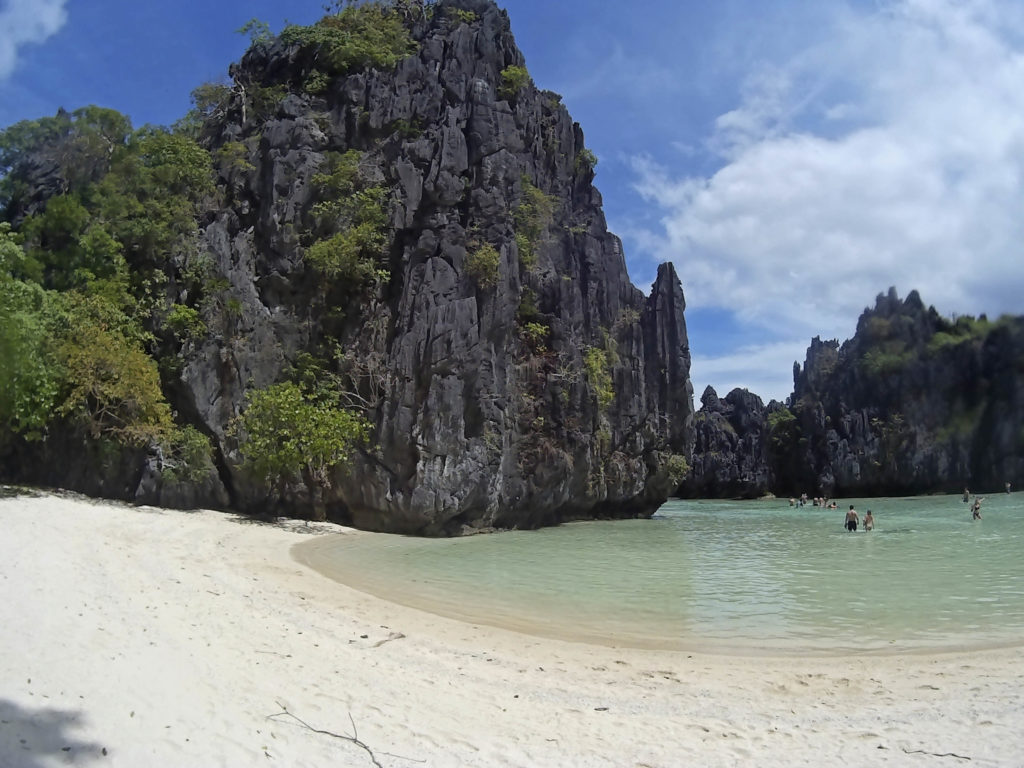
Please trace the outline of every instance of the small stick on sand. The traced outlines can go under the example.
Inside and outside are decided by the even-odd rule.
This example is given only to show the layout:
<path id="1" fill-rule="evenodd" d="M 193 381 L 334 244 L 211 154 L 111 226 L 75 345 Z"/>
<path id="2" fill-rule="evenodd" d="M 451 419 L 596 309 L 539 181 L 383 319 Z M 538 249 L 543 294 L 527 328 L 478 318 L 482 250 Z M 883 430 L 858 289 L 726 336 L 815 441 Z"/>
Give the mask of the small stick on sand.
<path id="1" fill-rule="evenodd" d="M 316 733 L 322 734 L 350 742 L 360 747 L 367 752 L 374 766 L 378 768 L 383 768 L 376 758 L 375 754 L 370 747 L 359 739 L 354 721 L 350 712 L 349 715 L 353 730 L 353 736 L 344 735 L 321 729 L 315 728 L 294 714 L 288 711 L 286 707 L 279 702 L 275 702 L 282 707 L 282 711 L 267 716 L 267 719 L 274 719 L 283 716 L 287 716 L 293 719 L 308 729 Z"/>
<path id="2" fill-rule="evenodd" d="M 922 754 L 940 757 L 954 757 L 963 760 L 971 761 L 972 757 L 964 756 L 951 752 L 949 753 L 935 753 L 922 750 L 907 750 L 905 747 L 901 750 L 908 754 Z"/>
<path id="3" fill-rule="evenodd" d="M 377 648 L 390 641 L 399 639 L 403 639 L 405 635 L 399 632 L 391 632 L 388 637 L 379 641 L 374 643 L 372 647 Z"/>

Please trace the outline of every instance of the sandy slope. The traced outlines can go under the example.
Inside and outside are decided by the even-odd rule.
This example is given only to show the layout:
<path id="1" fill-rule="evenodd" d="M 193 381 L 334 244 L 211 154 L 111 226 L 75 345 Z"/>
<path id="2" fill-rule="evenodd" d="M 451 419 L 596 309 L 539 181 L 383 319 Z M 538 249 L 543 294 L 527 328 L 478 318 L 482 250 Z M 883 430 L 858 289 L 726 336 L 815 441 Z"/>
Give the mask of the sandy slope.
<path id="1" fill-rule="evenodd" d="M 1020 649 L 924 656 L 837 658 L 743 658 L 605 648 L 553 641 L 460 623 L 386 603 L 341 586 L 295 563 L 288 550 L 307 536 L 344 528 L 290 522 L 273 527 L 210 511 L 182 513 L 42 495 L 0 501 L 0 766 L 373 766 L 573 766 L 1024 765 L 1024 666 Z M 361 745 L 313 729 L 359 738 Z"/>

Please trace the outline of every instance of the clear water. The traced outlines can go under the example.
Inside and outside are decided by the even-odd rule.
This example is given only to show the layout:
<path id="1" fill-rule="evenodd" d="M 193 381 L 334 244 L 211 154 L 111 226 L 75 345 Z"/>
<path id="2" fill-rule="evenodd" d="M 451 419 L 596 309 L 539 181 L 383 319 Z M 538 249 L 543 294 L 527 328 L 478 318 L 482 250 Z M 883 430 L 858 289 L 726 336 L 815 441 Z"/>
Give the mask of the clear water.
<path id="1" fill-rule="evenodd" d="M 381 534 L 318 538 L 296 546 L 296 558 L 341 582 L 385 599 L 473 623 L 496 625 L 538 635 L 617 646 L 741 653 L 855 653 L 920 651 L 1012 645 L 1024 642 L 1024 493 L 988 495 L 978 522 L 958 496 L 846 500 L 835 510 L 788 506 L 788 501 L 670 501 L 650 520 L 575 523 L 555 528 L 453 539 L 420 539 Z M 861 515 L 870 507 L 876 519 L 875 531 L 850 533 L 842 529 L 845 509 L 852 500 Z"/>

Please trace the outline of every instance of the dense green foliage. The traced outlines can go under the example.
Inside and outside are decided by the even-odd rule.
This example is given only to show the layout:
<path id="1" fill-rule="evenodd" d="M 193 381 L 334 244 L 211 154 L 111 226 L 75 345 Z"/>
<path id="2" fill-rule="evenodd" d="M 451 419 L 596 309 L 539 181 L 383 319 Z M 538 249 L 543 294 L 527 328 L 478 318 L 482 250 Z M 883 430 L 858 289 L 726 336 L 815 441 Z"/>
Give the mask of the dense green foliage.
<path id="1" fill-rule="evenodd" d="M 554 210 L 554 199 L 543 192 L 524 176 L 521 181 L 523 191 L 519 204 L 513 212 L 513 218 L 516 229 L 515 239 L 521 262 L 528 270 L 536 266 L 537 258 L 536 251 L 545 230 L 552 222 Z"/>
<path id="2" fill-rule="evenodd" d="M 366 2 L 359 5 L 349 5 L 309 26 L 288 25 L 279 36 L 284 43 L 298 45 L 312 54 L 315 68 L 326 75 L 334 76 L 371 67 L 389 71 L 404 57 L 415 51 L 415 46 L 397 8 L 392 3 Z"/>
<path id="3" fill-rule="evenodd" d="M 219 167 L 232 171 L 247 172 L 255 170 L 255 166 L 249 161 L 249 150 L 243 142 L 237 141 L 224 142 L 214 155 Z"/>
<path id="4" fill-rule="evenodd" d="M 512 65 L 507 67 L 500 73 L 501 77 L 501 82 L 498 88 L 498 94 L 500 98 L 509 101 L 514 100 L 519 91 L 532 80 L 527 69 L 521 66 Z"/>
<path id="5" fill-rule="evenodd" d="M 527 322 L 521 327 L 520 331 L 523 337 L 532 350 L 537 354 L 546 354 L 548 350 L 546 343 L 550 334 L 550 328 L 543 323 L 537 322 Z"/>
<path id="6" fill-rule="evenodd" d="M 59 392 L 60 372 L 53 355 L 46 311 L 47 294 L 37 285 L 12 279 L 7 271 L 22 258 L 20 248 L 9 232 L 9 225 L 0 222 L 0 359 L 4 360 L 0 368 L 0 432 L 25 434 L 37 438 L 49 420 Z"/>
<path id="7" fill-rule="evenodd" d="M 888 376 L 900 372 L 913 358 L 913 354 L 909 351 L 902 350 L 898 351 L 887 351 L 883 349 L 870 349 L 862 359 L 863 368 L 868 374 L 874 377 Z"/>
<path id="8" fill-rule="evenodd" d="M 117 309 L 100 297 L 81 297 L 73 292 L 61 295 L 61 309 L 66 319 L 68 329 L 57 345 L 56 354 L 64 375 L 64 394 L 56 412 L 80 422 L 92 438 L 107 437 L 127 444 L 142 444 L 162 438 L 172 427 L 171 413 L 161 391 L 156 363 L 133 337 L 134 327 L 117 314 Z"/>
<path id="9" fill-rule="evenodd" d="M 488 242 L 483 243 L 470 243 L 470 249 L 467 255 L 466 264 L 467 271 L 481 289 L 491 289 L 498 283 L 500 263 L 500 253 Z"/>
<path id="10" fill-rule="evenodd" d="M 272 115 L 288 90 L 287 84 L 241 80 L 200 84 L 192 93 L 193 109 L 171 130 L 148 127 L 134 131 L 128 118 L 112 110 L 91 107 L 14 125 L 0 132 L 0 356 L 0 449 L 17 440 L 45 439 L 51 431 L 72 428 L 93 440 L 126 446 L 161 446 L 168 475 L 181 479 L 212 471 L 210 439 L 188 425 L 177 423 L 165 397 L 156 360 L 172 376 L 181 346 L 205 338 L 212 319 L 241 317 L 242 306 L 199 248 L 198 212 L 218 193 L 213 167 L 224 177 L 253 172 L 253 136 L 216 142 L 212 128 L 235 109 L 243 125 L 257 125 Z M 329 155 L 324 170 L 313 179 L 319 201 L 308 214 L 309 230 L 300 236 L 306 262 L 326 278 L 325 289 L 356 290 L 388 275 L 381 265 L 387 243 L 386 188 L 366 182 L 359 170 L 360 152 Z M 282 483 L 295 474 L 324 485 L 327 470 L 345 459 L 347 447 L 366 434 L 368 424 L 329 404 L 321 391 L 283 386 L 253 396 L 243 430 L 249 462 Z M 334 77 L 359 68 L 388 69 L 416 49 L 403 20 L 427 14 L 428 4 L 415 0 L 339 4 L 315 25 L 286 27 L 280 38 L 301 47 L 312 66 L 304 72 L 306 90 L 324 92 Z M 239 30 L 258 46 L 272 39 L 268 25 L 254 19 Z M 296 434 L 268 433 L 250 421 L 262 412 L 273 428 L 297 430 Z M 396 126 L 401 136 L 419 134 L 418 124 Z M 302 467 L 295 464 L 295 450 L 304 455 Z"/>
<path id="11" fill-rule="evenodd" d="M 782 452 L 789 448 L 795 441 L 797 426 L 796 417 L 792 411 L 787 408 L 781 408 L 768 414 L 767 419 L 770 447 L 777 452 Z"/>
<path id="12" fill-rule="evenodd" d="M 214 470 L 212 459 L 212 448 L 209 438 L 190 425 L 179 429 L 174 429 L 162 444 L 164 452 L 164 465 L 161 473 L 167 478 L 183 482 L 198 482 Z"/>
<path id="13" fill-rule="evenodd" d="M 180 341 L 202 337 L 207 331 L 206 325 L 197 309 L 186 305 L 176 304 L 171 307 L 166 319 L 166 324 Z"/>
<path id="14" fill-rule="evenodd" d="M 869 317 L 861 332 L 864 343 L 864 349 L 860 364 L 865 373 L 874 378 L 894 374 L 901 370 L 913 357 L 913 352 L 908 346 L 908 340 L 913 337 L 906 327 L 908 320 L 902 316 L 888 317 L 876 317 Z"/>
<path id="15" fill-rule="evenodd" d="M 598 160 L 596 156 L 590 149 L 582 148 L 577 153 L 574 159 L 574 168 L 577 173 L 587 170 L 593 170 L 598 165 Z"/>
<path id="16" fill-rule="evenodd" d="M 591 347 L 584 353 L 584 363 L 587 379 L 601 409 L 606 409 L 614 400 L 615 393 L 611 373 L 612 360 L 608 350 L 596 347 Z"/>
<path id="17" fill-rule="evenodd" d="M 675 453 L 670 453 L 665 460 L 665 467 L 668 474 L 670 487 L 674 489 L 678 488 L 686 478 L 689 472 L 689 465 L 684 455 Z"/>
<path id="18" fill-rule="evenodd" d="M 180 472 L 209 467 L 209 442 L 176 426 L 163 393 L 155 359 L 155 332 L 165 323 L 173 333 L 192 337 L 205 331 L 196 308 L 167 304 L 162 290 L 172 263 L 195 252 L 197 204 L 213 191 L 209 154 L 188 136 L 148 127 L 134 132 L 127 118 L 111 110 L 88 107 L 33 121 L 24 121 L 0 132 L 0 192 L 7 216 L 20 222 L 16 232 L 9 222 L 0 222 L 0 353 L 5 361 L 0 374 L 0 446 L 17 439 L 42 440 L 56 425 L 65 425 L 97 441 L 124 446 L 162 445 Z M 43 162 L 55 169 L 58 187 L 49 199 L 37 200 L 29 170 Z"/>
<path id="19" fill-rule="evenodd" d="M 318 189 L 320 201 L 313 208 L 315 223 L 312 235 L 316 238 L 307 249 L 305 256 L 307 262 L 324 275 L 342 286 L 356 288 L 376 277 L 385 279 L 386 273 L 377 266 L 387 243 L 387 219 L 384 205 L 386 197 L 385 187 L 367 185 L 359 172 L 360 153 L 356 149 L 343 153 L 332 153 L 328 155 L 326 172 L 314 176 L 313 183 Z"/>
<path id="20" fill-rule="evenodd" d="M 78 189 L 101 178 L 108 170 L 112 161 L 123 148 L 131 133 L 131 126 L 128 118 L 113 110 L 90 106 L 70 112 L 61 109 L 55 116 L 19 122 L 0 132 L 0 209 L 6 209 L 12 204 L 18 204 L 28 191 L 28 181 L 23 175 L 12 172 L 19 163 L 32 156 L 54 163 L 59 172 L 62 192 Z"/>
<path id="21" fill-rule="evenodd" d="M 208 121 L 222 117 L 226 112 L 231 102 L 232 94 L 231 86 L 222 82 L 207 82 L 196 87 L 191 93 L 191 101 L 193 106 L 185 116 L 175 123 L 174 132 L 196 138 L 200 133 L 203 125 Z"/>
<path id="22" fill-rule="evenodd" d="M 315 489 L 331 488 L 331 474 L 348 459 L 354 446 L 369 435 L 369 424 L 361 416 L 333 405 L 329 393 L 310 391 L 293 382 L 284 382 L 250 393 L 246 409 L 233 426 L 233 433 L 238 437 L 241 450 L 248 465 L 256 475 L 279 488 L 291 481 L 302 480 Z"/>
<path id="23" fill-rule="evenodd" d="M 473 24 L 478 18 L 476 13 L 472 11 L 455 7 L 448 7 L 445 12 L 460 23 Z"/>
<path id="24" fill-rule="evenodd" d="M 984 316 L 977 318 L 967 315 L 958 317 L 952 321 L 943 321 L 929 340 L 926 350 L 933 355 L 945 349 L 969 343 L 978 344 L 982 343 L 991 332 L 1000 327 L 1007 327 L 1013 320 L 1008 316 L 1000 317 L 997 321 L 991 322 Z"/>

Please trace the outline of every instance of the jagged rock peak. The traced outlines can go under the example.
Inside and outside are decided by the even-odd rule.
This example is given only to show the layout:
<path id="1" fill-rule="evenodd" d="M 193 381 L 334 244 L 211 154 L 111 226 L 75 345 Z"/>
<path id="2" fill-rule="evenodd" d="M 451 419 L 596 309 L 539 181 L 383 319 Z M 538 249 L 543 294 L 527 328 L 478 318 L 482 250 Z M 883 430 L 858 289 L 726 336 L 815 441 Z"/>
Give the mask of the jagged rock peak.
<path id="1" fill-rule="evenodd" d="M 162 306 L 192 320 L 187 334 L 176 332 L 154 311 L 163 394 L 174 413 L 212 441 L 209 489 L 173 487 L 161 479 L 161 462 L 128 453 L 97 471 L 95 458 L 82 460 L 74 477 L 103 476 L 97 486 L 146 503 L 202 503 L 215 492 L 237 510 L 329 517 L 368 529 L 443 536 L 490 528 L 533 527 L 581 518 L 647 516 L 663 502 L 683 467 L 693 413 L 683 289 L 672 265 L 662 265 L 648 297 L 629 281 L 621 241 L 607 230 L 600 193 L 593 187 L 595 159 L 558 95 L 538 89 L 530 78 L 504 12 L 487 0 L 442 1 L 431 9 L 409 2 L 352 5 L 315 23 L 260 37 L 230 71 L 233 83 L 203 85 L 179 138 L 212 174 L 185 209 L 195 225 L 187 238 L 148 261 Z M 369 433 L 344 466 L 285 468 L 272 477 L 248 470 L 246 431 L 232 428 L 260 396 L 283 391 L 293 399 L 314 398 L 321 407 L 353 411 Z M 45 165 L 28 175 L 27 200 L 42 206 L 55 185 Z M 51 455 L 23 465 L 63 465 Z"/>
<path id="2" fill-rule="evenodd" d="M 832 371 L 838 358 L 839 350 L 839 343 L 836 339 L 824 341 L 819 337 L 815 336 L 808 347 L 804 364 L 802 369 L 798 362 L 794 364 L 794 400 L 816 390 L 821 385 L 824 378 Z"/>
<path id="3" fill-rule="evenodd" d="M 711 385 L 707 385 L 701 397 L 702 409 L 711 412 L 721 412 L 722 408 L 721 401 L 716 391 Z"/>
<path id="4" fill-rule="evenodd" d="M 650 515 L 670 490 L 663 470 L 668 455 L 685 452 L 692 407 L 683 291 L 672 265 L 662 265 L 648 299 L 629 282 L 620 240 L 608 232 L 582 132 L 555 94 L 539 90 L 516 69 L 524 64 L 503 11 L 487 0 L 439 2 L 432 17 L 408 22 L 416 49 L 388 70 L 369 67 L 321 77 L 315 49 L 278 38 L 252 47 L 231 73 L 247 94 L 289 92 L 261 122 L 241 97 L 204 131 L 212 147 L 242 143 L 253 171 L 224 173 L 232 198 L 206 231 L 222 269 L 245 294 L 243 320 L 254 332 L 233 345 L 230 374 L 214 380 L 204 373 L 222 357 L 215 344 L 196 350 L 184 374 L 190 398 L 232 458 L 239 454 L 222 426 L 242 405 L 248 388 L 280 380 L 299 352 L 318 355 L 325 344 L 339 344 L 360 359 L 376 360 L 380 397 L 365 411 L 374 428 L 373 448 L 355 457 L 351 471 L 338 475 L 325 502 L 329 515 L 364 528 L 445 535 L 491 527 L 530 527 L 583 517 Z M 354 294 L 323 280 L 305 263 L 303 237 L 319 204 L 317 184 L 326 162 L 357 149 L 360 172 L 387 197 L 386 280 Z M 228 461 L 237 498 L 251 504 L 265 495 Z M 298 488 L 280 497 L 283 505 L 303 506 L 305 490 Z M 318 302 L 312 286 L 327 293 Z"/>
<path id="5" fill-rule="evenodd" d="M 769 489 L 771 480 L 765 408 L 760 397 L 742 388 L 735 388 L 724 398 L 720 399 L 712 386 L 707 386 L 702 397 L 702 408 L 695 416 L 691 439 L 692 464 L 690 473 L 678 491 L 679 495 L 686 497 L 736 497 L 751 498 L 763 496 Z"/>

